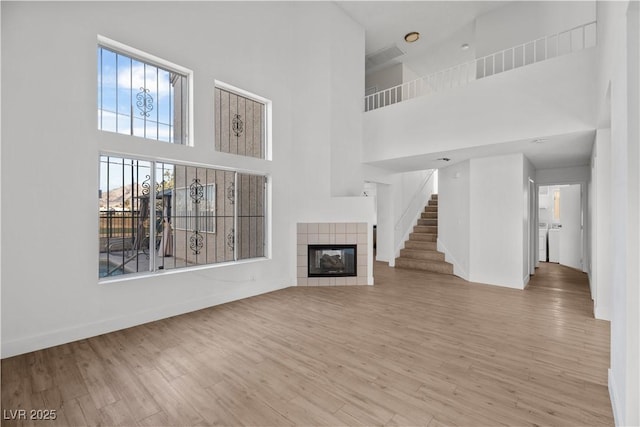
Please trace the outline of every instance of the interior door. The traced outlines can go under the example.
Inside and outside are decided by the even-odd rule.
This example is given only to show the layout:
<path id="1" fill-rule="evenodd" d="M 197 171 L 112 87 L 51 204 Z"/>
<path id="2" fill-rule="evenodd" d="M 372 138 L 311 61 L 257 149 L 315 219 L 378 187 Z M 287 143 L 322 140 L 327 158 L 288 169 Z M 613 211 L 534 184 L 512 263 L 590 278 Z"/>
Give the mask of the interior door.
<path id="1" fill-rule="evenodd" d="M 571 267 L 582 270 L 582 224 L 581 201 L 581 189 L 580 185 L 569 185 L 560 188 L 560 219 L 562 226 L 560 233 L 559 263 Z"/>

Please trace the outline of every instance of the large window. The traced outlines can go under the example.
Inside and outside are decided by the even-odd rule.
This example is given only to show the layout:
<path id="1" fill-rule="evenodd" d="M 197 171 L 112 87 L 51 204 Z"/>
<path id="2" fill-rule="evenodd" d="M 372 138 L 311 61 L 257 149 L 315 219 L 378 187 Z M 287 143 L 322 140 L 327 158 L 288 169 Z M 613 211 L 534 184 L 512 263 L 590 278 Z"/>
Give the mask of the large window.
<path id="1" fill-rule="evenodd" d="M 106 278 L 119 275 L 212 264 L 265 256 L 266 208 L 267 177 L 233 171 L 104 155 L 100 160 L 100 189 L 99 194 L 100 242 L 99 249 L 100 265 L 99 278 Z"/>
<path id="2" fill-rule="evenodd" d="M 149 55 L 131 53 L 111 46 L 99 45 L 97 50 L 98 84 L 98 129 L 101 130 L 179 144 L 188 144 L 188 114 L 189 82 L 188 73 L 177 66 L 164 65 L 144 57 Z"/>

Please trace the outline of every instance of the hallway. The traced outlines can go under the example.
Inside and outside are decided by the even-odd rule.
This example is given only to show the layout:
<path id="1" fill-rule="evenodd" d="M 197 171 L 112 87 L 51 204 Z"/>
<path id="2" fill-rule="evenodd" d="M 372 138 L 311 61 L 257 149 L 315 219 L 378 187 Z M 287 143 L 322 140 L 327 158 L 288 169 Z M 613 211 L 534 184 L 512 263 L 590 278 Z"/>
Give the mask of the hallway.
<path id="1" fill-rule="evenodd" d="M 539 266 L 536 270 L 534 276 L 532 276 L 526 291 L 535 293 L 552 292 L 560 292 L 566 295 L 560 300 L 562 303 L 562 310 L 575 310 L 593 318 L 593 303 L 591 300 L 588 279 L 586 274 L 573 268 L 554 263 L 540 262 Z"/>

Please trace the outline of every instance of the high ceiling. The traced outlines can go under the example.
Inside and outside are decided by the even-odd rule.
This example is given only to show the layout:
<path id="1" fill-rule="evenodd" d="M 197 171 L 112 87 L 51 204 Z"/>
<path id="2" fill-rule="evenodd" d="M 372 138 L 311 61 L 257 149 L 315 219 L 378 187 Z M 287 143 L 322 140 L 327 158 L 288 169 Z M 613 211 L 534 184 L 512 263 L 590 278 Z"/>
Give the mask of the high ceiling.
<path id="1" fill-rule="evenodd" d="M 473 22 L 475 18 L 495 8 L 506 5 L 507 1 L 337 1 L 338 5 L 357 22 L 364 27 L 366 40 L 366 55 L 370 55 L 395 45 L 405 52 L 401 59 L 406 63 L 411 63 L 413 69 L 420 70 L 420 60 L 426 60 L 424 53 L 438 44 L 452 36 L 461 29 Z M 421 35 L 419 42 L 410 45 L 404 41 L 404 35 L 412 31 L 418 31 Z"/>
<path id="2" fill-rule="evenodd" d="M 461 29 L 471 26 L 476 18 L 497 8 L 505 6 L 511 1 L 336 1 L 337 5 L 365 29 L 366 55 L 370 56 L 395 45 L 405 52 L 402 56 L 374 67 L 367 68 L 368 73 L 381 69 L 401 61 L 406 64 L 419 75 L 426 75 L 422 71 L 424 63 L 429 62 L 428 53 L 445 41 L 457 38 L 461 34 L 466 34 Z M 453 157 L 457 161 L 462 161 L 470 158 L 521 152 L 531 160 L 535 167 L 540 169 L 584 165 L 589 163 L 595 132 L 585 131 L 553 136 L 541 134 L 523 141 L 506 141 L 477 149 L 458 150 L 454 152 L 432 153 L 428 156 L 415 156 L 387 160 L 374 163 L 377 166 L 397 171 L 404 171 L 444 166 L 432 160 L 437 157 Z M 412 31 L 418 31 L 421 35 L 419 43 L 409 44 L 404 41 L 404 35 Z M 543 138 L 547 141 L 542 144 L 530 144 L 534 138 Z"/>

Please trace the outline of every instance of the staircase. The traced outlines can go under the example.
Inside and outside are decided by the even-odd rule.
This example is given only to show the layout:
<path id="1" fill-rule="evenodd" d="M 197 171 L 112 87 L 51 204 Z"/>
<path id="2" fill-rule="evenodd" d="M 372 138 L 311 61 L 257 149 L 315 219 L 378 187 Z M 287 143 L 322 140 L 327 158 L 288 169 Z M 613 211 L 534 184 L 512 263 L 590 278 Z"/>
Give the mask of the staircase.
<path id="1" fill-rule="evenodd" d="M 400 251 L 400 257 L 396 258 L 395 263 L 395 267 L 400 268 L 415 269 L 445 274 L 453 274 L 453 265 L 445 261 L 445 257 L 443 253 L 437 251 L 438 213 L 438 195 L 434 193 L 429 201 L 409 238 L 405 243 L 405 248 Z"/>

